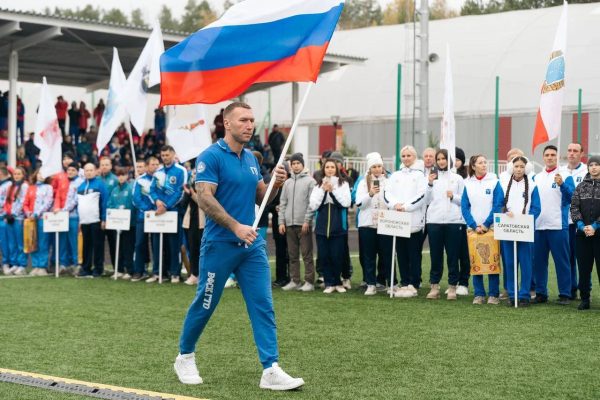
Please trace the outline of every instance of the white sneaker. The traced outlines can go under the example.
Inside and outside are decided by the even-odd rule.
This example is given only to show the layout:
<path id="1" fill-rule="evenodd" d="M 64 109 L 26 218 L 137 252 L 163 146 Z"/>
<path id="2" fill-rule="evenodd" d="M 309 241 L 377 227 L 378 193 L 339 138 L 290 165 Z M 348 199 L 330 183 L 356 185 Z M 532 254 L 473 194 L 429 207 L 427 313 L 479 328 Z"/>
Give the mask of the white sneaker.
<path id="1" fill-rule="evenodd" d="M 343 280 L 342 281 L 342 285 L 345 289 L 350 290 L 352 288 L 350 279 L 345 279 Z"/>
<path id="2" fill-rule="evenodd" d="M 386 286 L 379 283 L 378 283 L 375 285 L 377 292 L 385 292 L 387 290 Z"/>
<path id="3" fill-rule="evenodd" d="M 401 288 L 395 285 L 393 288 L 387 288 L 386 293 L 389 295 L 393 293 L 394 295 L 394 296 L 401 291 Z"/>
<path id="4" fill-rule="evenodd" d="M 180 277 L 178 276 L 171 276 L 170 281 L 173 285 L 174 284 L 180 283 Z"/>
<path id="5" fill-rule="evenodd" d="M 413 296 L 411 297 L 415 297 L 418 296 L 418 290 L 412 285 L 408 285 L 407 289 L 411 292 Z"/>
<path id="6" fill-rule="evenodd" d="M 186 355 L 179 354 L 176 358 L 174 365 L 175 371 L 181 383 L 186 384 L 202 384 L 203 381 L 199 374 L 196 364 L 195 359 L 195 353 L 185 354 Z"/>
<path id="7" fill-rule="evenodd" d="M 304 292 L 310 292 L 315 290 L 314 285 L 308 282 L 306 282 L 296 290 Z"/>
<path id="8" fill-rule="evenodd" d="M 2 266 L 2 270 L 4 275 L 8 275 L 11 273 L 9 272 L 11 268 L 10 267 L 8 264 L 3 264 Z"/>
<path id="9" fill-rule="evenodd" d="M 456 290 L 456 294 L 461 296 L 465 296 L 469 295 L 469 292 L 468 287 L 462 285 L 458 285 Z"/>
<path id="10" fill-rule="evenodd" d="M 12 273 L 15 275 L 19 276 L 23 276 L 27 275 L 26 268 L 24 267 L 17 267 L 17 269 Z"/>
<path id="11" fill-rule="evenodd" d="M 341 285 L 339 285 L 335 287 L 335 290 L 339 293 L 346 293 L 346 291 L 347 291 L 345 287 Z"/>
<path id="12" fill-rule="evenodd" d="M 326 287 L 323 291 L 323 293 L 328 294 L 333 294 L 331 293 L 335 292 L 336 288 L 335 286 L 330 286 Z"/>
<path id="13" fill-rule="evenodd" d="M 394 293 L 394 297 L 401 298 L 409 298 L 414 297 L 414 295 L 412 291 L 410 290 L 408 286 L 404 286 Z"/>
<path id="14" fill-rule="evenodd" d="M 368 296 L 375 295 L 377 293 L 375 285 L 368 285 L 366 290 L 364 294 Z"/>
<path id="15" fill-rule="evenodd" d="M 144 282 L 148 283 L 152 283 L 157 282 L 159 281 L 159 277 L 156 275 L 154 275 L 150 277 Z"/>
<path id="16" fill-rule="evenodd" d="M 196 276 L 192 275 L 190 275 L 186 280 L 184 283 L 187 285 L 197 285 L 198 283 L 198 279 Z"/>
<path id="17" fill-rule="evenodd" d="M 37 271 L 37 276 L 48 276 L 48 273 L 46 268 L 35 268 Z"/>
<path id="18" fill-rule="evenodd" d="M 226 289 L 231 288 L 235 288 L 237 285 L 236 281 L 234 279 L 230 278 L 228 278 L 224 287 Z"/>
<path id="19" fill-rule="evenodd" d="M 298 289 L 301 285 L 300 284 L 295 282 L 292 279 L 288 284 L 284 285 L 281 289 L 284 291 L 289 291 Z"/>
<path id="20" fill-rule="evenodd" d="M 124 280 L 131 280 L 131 275 L 127 273 L 125 274 L 121 277 Z"/>
<path id="21" fill-rule="evenodd" d="M 16 271 L 17 271 L 19 267 L 17 266 L 13 266 L 7 271 L 9 272 L 5 275 L 16 275 Z"/>
<path id="22" fill-rule="evenodd" d="M 287 374 L 279 367 L 278 363 L 275 363 L 269 368 L 264 369 L 259 386 L 261 389 L 265 389 L 277 391 L 283 391 L 296 389 L 304 385 L 305 381 L 301 378 L 294 378 Z"/>

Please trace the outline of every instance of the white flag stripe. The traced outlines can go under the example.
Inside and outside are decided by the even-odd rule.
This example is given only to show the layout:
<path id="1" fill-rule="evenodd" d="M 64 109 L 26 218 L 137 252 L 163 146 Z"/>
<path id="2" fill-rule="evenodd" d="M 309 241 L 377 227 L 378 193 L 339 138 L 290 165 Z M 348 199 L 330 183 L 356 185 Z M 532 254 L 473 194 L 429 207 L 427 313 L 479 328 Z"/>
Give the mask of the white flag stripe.
<path id="1" fill-rule="evenodd" d="M 42 85 L 34 138 L 34 145 L 40 149 L 39 159 L 42 163 L 40 173 L 45 177 L 49 177 L 62 171 L 62 135 L 58 125 L 58 119 L 55 107 L 53 102 L 54 98 L 50 92 L 44 76 Z"/>
<path id="2" fill-rule="evenodd" d="M 195 105 L 174 106 L 173 118 L 170 119 L 167 131 L 167 136 L 170 145 L 172 145 L 180 162 L 184 162 L 197 157 L 203 151 L 212 144 L 212 140 L 208 122 L 206 115 L 205 107 L 196 103 Z"/>
<path id="3" fill-rule="evenodd" d="M 164 51 L 164 44 L 160 27 L 157 23 L 154 28 L 135 65 L 128 78 L 122 101 L 125 105 L 126 109 L 130 116 L 131 123 L 141 136 L 144 129 L 144 124 L 146 116 L 147 104 L 147 92 L 150 87 L 160 83 L 160 69 L 159 67 L 160 57 Z"/>
<path id="4" fill-rule="evenodd" d="M 121 123 L 126 119 L 126 110 L 122 103 L 126 80 L 119 57 L 117 48 L 113 48 L 113 57 L 111 69 L 111 75 L 109 85 L 109 90 L 106 107 L 104 111 L 98 133 L 96 144 L 99 152 L 108 144 Z"/>
<path id="5" fill-rule="evenodd" d="M 443 114 L 441 125 L 440 148 L 448 150 L 448 168 L 454 168 L 456 139 L 455 126 L 453 99 L 453 83 L 449 45 L 447 45 L 447 54 L 445 78 L 444 103 Z"/>

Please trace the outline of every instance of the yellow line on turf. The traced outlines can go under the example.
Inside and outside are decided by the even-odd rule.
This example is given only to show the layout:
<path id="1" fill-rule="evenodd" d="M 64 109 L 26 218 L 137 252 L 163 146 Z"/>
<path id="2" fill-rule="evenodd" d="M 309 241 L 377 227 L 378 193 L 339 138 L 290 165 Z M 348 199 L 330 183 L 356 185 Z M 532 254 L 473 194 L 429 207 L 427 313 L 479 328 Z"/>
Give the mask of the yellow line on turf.
<path id="1" fill-rule="evenodd" d="M 0 373 L 8 373 L 16 375 L 61 382 L 72 384 L 78 384 L 96 388 L 113 390 L 114 391 L 119 391 L 162 398 L 171 400 L 207 400 L 205 399 L 200 399 L 179 395 L 169 394 L 143 390 L 115 386 L 89 382 L 51 376 L 33 373 L 0 368 Z"/>

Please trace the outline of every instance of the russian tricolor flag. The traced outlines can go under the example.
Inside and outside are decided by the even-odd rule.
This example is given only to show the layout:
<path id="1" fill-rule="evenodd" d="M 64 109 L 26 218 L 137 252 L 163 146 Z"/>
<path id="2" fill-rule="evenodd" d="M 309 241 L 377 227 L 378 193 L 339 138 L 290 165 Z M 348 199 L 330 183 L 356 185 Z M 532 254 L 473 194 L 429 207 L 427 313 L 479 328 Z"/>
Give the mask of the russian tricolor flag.
<path id="1" fill-rule="evenodd" d="M 316 81 L 328 45 L 344 5 L 344 0 L 247 0 L 233 6 L 218 20 L 195 33 L 163 54 L 160 61 L 161 77 L 161 106 L 200 103 L 213 104 L 238 96 L 254 83 L 284 81 Z"/>

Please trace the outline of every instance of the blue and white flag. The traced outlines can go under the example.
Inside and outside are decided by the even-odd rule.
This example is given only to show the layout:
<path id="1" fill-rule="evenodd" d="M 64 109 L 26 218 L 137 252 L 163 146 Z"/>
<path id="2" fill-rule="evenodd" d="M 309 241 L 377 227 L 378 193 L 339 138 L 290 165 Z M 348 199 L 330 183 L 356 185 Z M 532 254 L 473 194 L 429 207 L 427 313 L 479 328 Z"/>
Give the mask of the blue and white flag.
<path id="1" fill-rule="evenodd" d="M 117 49 L 113 47 L 113 58 L 110 77 L 108 98 L 99 129 L 96 143 L 99 154 L 110 141 L 113 135 L 119 126 L 126 118 L 126 110 L 123 101 L 123 94 L 126 84 L 126 79 L 120 61 Z"/>

